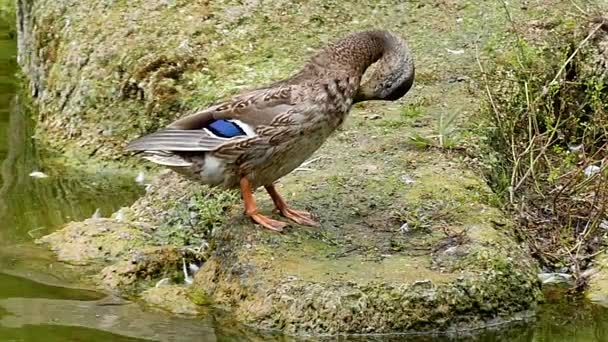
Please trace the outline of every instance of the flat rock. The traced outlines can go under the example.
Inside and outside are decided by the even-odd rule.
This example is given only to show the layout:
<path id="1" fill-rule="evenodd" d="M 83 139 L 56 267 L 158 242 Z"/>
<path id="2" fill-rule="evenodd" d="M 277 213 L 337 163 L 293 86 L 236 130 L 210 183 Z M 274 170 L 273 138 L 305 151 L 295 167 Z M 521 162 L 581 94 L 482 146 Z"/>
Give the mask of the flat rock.
<path id="1" fill-rule="evenodd" d="M 202 308 L 191 301 L 188 297 L 188 289 L 180 286 L 172 285 L 167 286 L 153 287 L 141 293 L 142 299 L 148 304 L 153 306 L 175 314 L 190 315 L 195 315 L 200 314 Z"/>
<path id="2" fill-rule="evenodd" d="M 141 228 L 129 223 L 119 222 L 113 219 L 93 218 L 80 222 L 71 222 L 62 229 L 37 240 L 37 243 L 44 243 L 50 245 L 52 250 L 55 252 L 59 260 L 74 264 L 86 264 L 94 260 L 115 260 L 128 253 L 144 246 L 146 239 L 149 235 L 144 232 Z"/>
<path id="3" fill-rule="evenodd" d="M 608 307 L 608 255 L 605 253 L 600 253 L 594 260 L 593 272 L 590 272 L 588 283 L 588 287 L 585 293 L 585 297 L 592 302 L 603 306 Z"/>
<path id="4" fill-rule="evenodd" d="M 377 197 L 378 206 L 368 207 L 376 193 L 363 194 L 350 187 L 323 182 L 316 183 L 316 191 L 323 193 L 323 197 L 304 191 L 313 186 L 315 179 L 308 179 L 297 183 L 286 181 L 282 191 L 300 198 L 311 199 L 306 204 L 322 218 L 321 228 L 292 227 L 284 234 L 274 234 L 238 220 L 216 231 L 213 239 L 217 248 L 195 277 L 193 288 L 216 303 L 232 307 L 238 320 L 260 328 L 282 330 L 292 334 L 388 333 L 411 331 L 443 330 L 480 327 L 488 322 L 507 321 L 517 313 L 534 309 L 540 294 L 536 263 L 496 223 L 507 222 L 499 211 L 481 203 L 479 193 L 485 186 L 465 170 L 456 171 L 455 165 L 441 164 L 442 176 L 438 177 L 427 168 L 420 168 L 415 174 L 417 183 L 406 185 L 396 177 L 388 188 L 394 187 L 389 198 Z M 413 229 L 406 233 L 399 230 L 407 215 L 400 219 L 393 216 L 395 205 L 409 207 L 417 216 L 436 215 L 446 209 L 435 200 L 442 198 L 454 199 L 459 203 L 446 217 L 447 221 L 433 220 L 427 228 L 414 223 L 414 216 L 409 216 Z M 353 214 L 348 208 L 364 204 Z M 353 177 L 350 182 L 361 181 Z"/>

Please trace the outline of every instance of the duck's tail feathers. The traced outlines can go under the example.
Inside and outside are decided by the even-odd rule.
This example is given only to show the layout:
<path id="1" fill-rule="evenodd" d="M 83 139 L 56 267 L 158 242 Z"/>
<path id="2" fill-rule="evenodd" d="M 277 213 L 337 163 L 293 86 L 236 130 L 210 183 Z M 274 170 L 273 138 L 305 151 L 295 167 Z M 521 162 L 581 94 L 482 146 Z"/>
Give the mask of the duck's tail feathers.
<path id="1" fill-rule="evenodd" d="M 201 152 L 212 151 L 218 148 L 221 144 L 225 143 L 227 139 L 217 137 L 209 133 L 206 129 L 198 130 L 165 129 L 139 138 L 131 142 L 127 145 L 126 150 L 131 151 L 168 151 Z"/>
<path id="2" fill-rule="evenodd" d="M 144 158 L 154 163 L 161 165 L 173 167 L 189 167 L 193 163 L 183 157 L 173 153 L 166 151 L 143 151 L 143 158 Z"/>

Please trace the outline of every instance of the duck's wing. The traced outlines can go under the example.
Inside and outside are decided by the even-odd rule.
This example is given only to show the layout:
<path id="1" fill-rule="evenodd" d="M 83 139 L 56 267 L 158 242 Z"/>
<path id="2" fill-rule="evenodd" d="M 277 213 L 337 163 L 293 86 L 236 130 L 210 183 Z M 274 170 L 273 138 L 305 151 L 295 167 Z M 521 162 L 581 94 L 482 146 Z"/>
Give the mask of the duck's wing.
<path id="1" fill-rule="evenodd" d="M 169 128 L 185 129 L 185 130 L 202 128 L 211 121 L 223 119 L 228 120 L 240 120 L 253 128 L 262 125 L 270 125 L 278 115 L 288 112 L 295 107 L 298 101 L 297 97 L 300 92 L 299 86 L 292 85 L 273 88 L 260 89 L 235 97 L 230 100 L 208 108 L 201 111 L 197 111 L 176 121 L 169 125 Z"/>
<path id="2" fill-rule="evenodd" d="M 202 152 L 215 150 L 226 143 L 238 139 L 256 137 L 256 127 L 277 123 L 279 121 L 289 124 L 289 114 L 297 105 L 298 86 L 289 85 L 274 88 L 260 89 L 235 97 L 228 101 L 195 112 L 170 124 L 167 128 L 137 139 L 129 143 L 126 149 L 132 151 L 179 151 Z"/>

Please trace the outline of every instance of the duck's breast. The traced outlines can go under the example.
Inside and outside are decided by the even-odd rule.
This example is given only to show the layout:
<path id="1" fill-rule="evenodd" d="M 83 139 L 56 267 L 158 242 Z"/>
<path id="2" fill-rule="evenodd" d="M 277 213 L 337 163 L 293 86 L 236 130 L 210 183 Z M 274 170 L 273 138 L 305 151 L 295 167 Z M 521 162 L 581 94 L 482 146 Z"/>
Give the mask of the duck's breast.
<path id="1" fill-rule="evenodd" d="M 285 133 L 284 137 L 279 142 L 265 150 L 265 154 L 262 158 L 253 159 L 242 165 L 242 170 L 255 186 L 269 185 L 284 176 L 288 174 L 298 167 L 309 158 L 319 149 L 334 129 L 325 122 L 319 121 L 313 125 L 305 127 L 290 128 L 290 131 Z"/>

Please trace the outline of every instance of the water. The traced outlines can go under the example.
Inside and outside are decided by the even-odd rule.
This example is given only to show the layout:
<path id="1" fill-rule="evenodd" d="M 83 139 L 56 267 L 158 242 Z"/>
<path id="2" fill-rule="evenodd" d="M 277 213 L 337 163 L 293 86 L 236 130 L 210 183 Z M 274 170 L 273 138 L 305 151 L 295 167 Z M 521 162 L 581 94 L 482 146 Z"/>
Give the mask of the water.
<path id="1" fill-rule="evenodd" d="M 35 239 L 71 220 L 80 220 L 91 216 L 98 207 L 106 215 L 133 201 L 141 192 L 134 180 L 134 174 L 118 174 L 110 170 L 101 170 L 94 175 L 78 174 L 68 168 L 44 160 L 30 138 L 33 132 L 27 109 L 16 97 L 15 76 L 15 42 L 9 38 L 6 25 L 0 24 L 0 341 L 242 341 L 261 340 L 290 341 L 288 338 L 263 336 L 227 323 L 216 315 L 196 318 L 175 317 L 157 311 L 145 310 L 136 304 L 116 299 L 90 289 L 73 288 L 75 273 L 69 266 L 54 261 L 53 256 L 43 248 L 32 243 Z M 483 332 L 472 336 L 449 337 L 445 336 L 409 336 L 348 338 L 357 341 L 417 341 L 440 342 L 446 341 L 523 342 L 583 342 L 608 341 L 608 310 L 574 302 L 545 305 L 535 321 L 524 322 Z M 30 177 L 29 172 L 39 170 L 51 174 L 49 178 L 38 179 Z"/>

